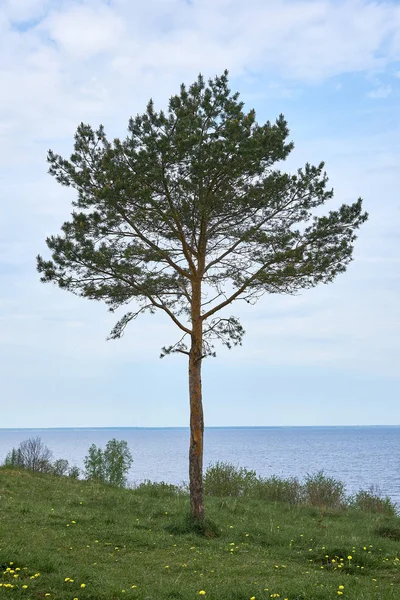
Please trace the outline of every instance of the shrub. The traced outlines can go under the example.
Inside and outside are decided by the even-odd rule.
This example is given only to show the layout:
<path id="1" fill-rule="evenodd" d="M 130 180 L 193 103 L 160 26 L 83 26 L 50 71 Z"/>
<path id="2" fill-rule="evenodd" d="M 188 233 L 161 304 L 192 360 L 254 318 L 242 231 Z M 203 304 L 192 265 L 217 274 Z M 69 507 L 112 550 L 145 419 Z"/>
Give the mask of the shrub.
<path id="1" fill-rule="evenodd" d="M 149 480 L 146 480 L 135 487 L 135 491 L 142 493 L 142 492 L 149 496 L 154 497 L 161 497 L 165 495 L 172 496 L 181 493 L 182 490 L 179 487 L 172 484 L 169 484 L 163 481 L 161 482 L 153 482 Z"/>
<path id="2" fill-rule="evenodd" d="M 397 511 L 396 506 L 389 497 L 382 497 L 378 489 L 372 486 L 368 491 L 361 490 L 354 496 L 349 499 L 350 506 L 356 509 L 367 512 L 383 514 L 390 516 L 397 516 Z"/>
<path id="3" fill-rule="evenodd" d="M 264 478 L 258 478 L 254 491 L 254 496 L 260 499 L 276 502 L 281 502 L 288 503 L 292 505 L 297 505 L 302 501 L 303 495 L 303 487 L 298 479 L 295 477 L 285 479 L 281 479 L 273 475 L 272 477 L 263 479 Z"/>
<path id="4" fill-rule="evenodd" d="M 39 437 L 35 438 L 31 438 L 21 443 L 17 449 L 14 448 L 7 454 L 4 465 L 8 467 L 24 468 L 36 472 L 48 473 L 52 471 L 52 467 L 51 463 L 52 453 L 48 447 L 44 445 L 41 439 Z"/>
<path id="5" fill-rule="evenodd" d="M 21 452 L 19 448 L 17 449 L 13 448 L 6 456 L 4 464 L 5 467 L 12 468 L 24 468 L 22 456 Z"/>
<path id="6" fill-rule="evenodd" d="M 256 472 L 248 470 L 242 467 L 238 467 L 232 464 L 225 462 L 217 462 L 206 469 L 204 477 L 204 492 L 206 495 L 223 497 L 231 496 L 236 497 L 248 494 L 252 490 L 254 490 L 257 481 Z"/>
<path id="7" fill-rule="evenodd" d="M 396 541 L 400 541 L 400 528 L 397 524 L 391 523 L 393 524 L 384 524 L 377 527 L 376 526 L 375 533 L 383 538 L 387 538 Z"/>
<path id="8" fill-rule="evenodd" d="M 68 475 L 71 479 L 78 479 L 80 474 L 80 470 L 77 466 L 73 466 L 69 468 Z"/>
<path id="9" fill-rule="evenodd" d="M 93 443 L 90 447 L 87 455 L 84 460 L 85 470 L 85 475 L 88 480 L 93 480 L 121 487 L 126 486 L 126 475 L 130 468 L 133 461 L 127 442 L 123 440 L 119 441 L 112 439 L 107 443 L 104 451 Z"/>
<path id="10" fill-rule="evenodd" d="M 345 488 L 343 483 L 325 475 L 323 471 L 319 471 L 313 475 L 307 474 L 303 487 L 304 497 L 304 502 L 309 505 L 324 508 L 341 508 L 346 505 Z"/>
<path id="11" fill-rule="evenodd" d="M 55 475 L 60 476 L 64 476 L 67 474 L 69 465 L 68 460 L 64 459 L 57 459 L 52 466 L 52 473 Z"/>

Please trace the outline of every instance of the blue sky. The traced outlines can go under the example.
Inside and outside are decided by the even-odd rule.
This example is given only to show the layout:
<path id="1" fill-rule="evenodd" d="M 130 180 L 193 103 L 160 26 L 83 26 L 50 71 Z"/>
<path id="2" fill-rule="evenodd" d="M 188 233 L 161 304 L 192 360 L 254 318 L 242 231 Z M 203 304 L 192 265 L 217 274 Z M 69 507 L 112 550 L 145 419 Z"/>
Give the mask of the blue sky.
<path id="1" fill-rule="evenodd" d="M 282 168 L 289 171 L 323 160 L 336 196 L 328 209 L 362 196 L 371 219 L 360 231 L 353 262 L 346 273 L 330 285 L 316 288 L 296 297 L 264 297 L 254 307 L 232 306 L 227 313 L 239 316 L 247 332 L 241 349 L 220 349 L 217 358 L 204 361 L 205 425 L 291 425 L 400 424 L 400 200 L 399 196 L 400 132 L 400 3 L 359 0 L 246 0 L 149 0 L 145 3 L 134 0 L 1 0 L 0 5 L 0 183 L 2 206 L 0 217 L 0 366 L 2 427 L 101 426 L 186 426 L 188 422 L 187 364 L 183 355 L 158 360 L 160 348 L 176 341 L 176 330 L 162 315 L 145 316 L 130 325 L 122 341 L 105 342 L 115 318 L 100 304 L 81 299 L 39 282 L 35 260 L 37 253 L 47 255 L 45 236 L 58 232 L 62 222 L 68 218 L 73 191 L 62 188 L 47 174 L 46 153 L 49 148 L 66 156 L 71 152 L 74 132 L 81 120 L 96 126 L 103 123 L 109 136 L 123 136 L 130 116 L 143 111 L 150 96 L 161 109 L 182 82 L 191 83 L 201 71 L 208 79 L 229 68 L 231 88 L 240 92 L 247 109 L 255 107 L 259 123 L 285 113 L 296 148 Z"/>

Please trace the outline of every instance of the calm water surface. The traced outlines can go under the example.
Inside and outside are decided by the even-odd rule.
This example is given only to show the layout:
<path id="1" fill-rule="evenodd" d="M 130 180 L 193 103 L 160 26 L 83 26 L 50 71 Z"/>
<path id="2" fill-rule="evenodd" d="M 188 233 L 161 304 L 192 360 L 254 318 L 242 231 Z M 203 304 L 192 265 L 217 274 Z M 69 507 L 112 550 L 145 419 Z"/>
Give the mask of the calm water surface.
<path id="1" fill-rule="evenodd" d="M 319 470 L 344 482 L 349 493 L 375 485 L 379 487 L 381 492 L 400 504 L 400 427 L 291 427 L 205 428 L 205 465 L 218 461 L 230 462 L 256 471 L 259 476 L 296 476 L 302 479 L 306 473 L 314 473 Z M 81 468 L 88 449 L 92 443 L 103 446 L 112 438 L 127 440 L 135 461 L 128 477 L 132 484 L 148 479 L 178 484 L 187 480 L 189 431 L 185 428 L 82 428 L 77 429 L 0 429 L 0 463 L 11 448 L 30 437 L 40 437 L 53 452 L 55 459 L 64 458 Z"/>

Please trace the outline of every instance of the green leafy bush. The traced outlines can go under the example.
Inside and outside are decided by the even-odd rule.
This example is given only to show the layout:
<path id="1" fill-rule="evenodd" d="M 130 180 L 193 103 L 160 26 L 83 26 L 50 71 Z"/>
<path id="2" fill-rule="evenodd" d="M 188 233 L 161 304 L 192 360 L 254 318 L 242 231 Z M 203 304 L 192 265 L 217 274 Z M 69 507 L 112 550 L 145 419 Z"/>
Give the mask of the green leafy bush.
<path id="1" fill-rule="evenodd" d="M 146 481 L 142 482 L 135 487 L 135 492 L 143 493 L 149 496 L 154 497 L 161 497 L 165 495 L 172 496 L 181 493 L 182 491 L 179 487 L 172 484 L 169 484 L 163 481 L 161 482 L 153 482 L 149 480 L 144 480 Z"/>
<path id="2" fill-rule="evenodd" d="M 86 479 L 106 483 L 120 487 L 126 486 L 126 476 L 130 468 L 133 461 L 127 442 L 123 440 L 119 441 L 114 438 L 106 443 L 106 447 L 104 451 L 93 443 L 90 447 L 88 453 L 84 460 Z"/>
<path id="3" fill-rule="evenodd" d="M 228 497 L 226 496 L 236 497 L 246 495 L 256 488 L 257 480 L 256 472 L 248 470 L 245 468 L 236 466 L 227 462 L 217 462 L 208 467 L 204 475 L 204 493 L 211 496 Z"/>
<path id="4" fill-rule="evenodd" d="M 256 483 L 254 490 L 254 497 L 264 500 L 276 502 L 282 502 L 294 505 L 300 504 L 304 496 L 303 487 L 298 479 L 295 477 L 285 479 L 281 479 L 275 475 L 269 478 L 259 478 Z"/>
<path id="5" fill-rule="evenodd" d="M 382 497 L 378 489 L 373 487 L 371 487 L 368 491 L 364 490 L 360 490 L 357 494 L 349 499 L 350 506 L 356 509 L 367 512 L 383 514 L 390 516 L 396 516 L 397 512 L 396 506 L 389 497 Z"/>
<path id="6" fill-rule="evenodd" d="M 75 466 L 71 466 L 68 471 L 68 477 L 72 479 L 78 479 L 80 474 L 80 470 L 77 466 L 73 465 Z"/>
<path id="7" fill-rule="evenodd" d="M 322 508 L 343 508 L 346 504 L 345 487 L 343 483 L 331 477 L 326 476 L 323 471 L 319 471 L 312 475 L 308 474 L 305 478 L 303 489 L 304 494 L 303 499 L 305 504 Z"/>
<path id="8" fill-rule="evenodd" d="M 52 473 L 58 476 L 64 476 L 68 473 L 69 465 L 68 460 L 64 459 L 58 459 L 53 463 L 52 468 Z"/>

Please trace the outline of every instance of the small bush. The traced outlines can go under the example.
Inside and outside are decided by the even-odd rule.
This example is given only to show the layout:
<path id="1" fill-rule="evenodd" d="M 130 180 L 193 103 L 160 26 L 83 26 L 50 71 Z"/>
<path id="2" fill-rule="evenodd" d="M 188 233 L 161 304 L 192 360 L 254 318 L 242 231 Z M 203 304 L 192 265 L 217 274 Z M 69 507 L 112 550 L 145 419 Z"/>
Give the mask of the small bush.
<path id="1" fill-rule="evenodd" d="M 273 475 L 272 477 L 263 479 L 264 478 L 258 478 L 254 491 L 254 496 L 262 500 L 287 503 L 293 505 L 297 505 L 302 501 L 303 495 L 303 488 L 300 482 L 295 476 L 287 479 L 281 479 Z"/>
<path id="2" fill-rule="evenodd" d="M 397 510 L 395 505 L 389 497 L 382 497 L 378 489 L 373 487 L 371 487 L 368 491 L 362 490 L 350 499 L 349 503 L 351 507 L 362 511 L 374 513 L 383 514 L 390 516 L 396 516 Z"/>
<path id="3" fill-rule="evenodd" d="M 181 493 L 181 489 L 177 486 L 163 482 L 153 482 L 149 480 L 144 480 L 146 481 L 142 482 L 134 488 L 136 492 L 143 493 L 152 497 L 161 497 L 165 495 L 172 496 Z"/>
<path id="4" fill-rule="evenodd" d="M 383 525 L 379 526 L 375 529 L 375 533 L 380 536 L 384 538 L 387 538 L 396 541 L 400 541 L 400 528 L 398 525 L 390 524 L 386 524 L 388 525 Z"/>
<path id="5" fill-rule="evenodd" d="M 207 469 L 204 476 L 204 491 L 205 495 L 224 497 L 230 496 L 235 497 L 242 496 L 250 493 L 255 488 L 257 481 L 256 472 L 245 469 L 226 462 L 216 462 L 214 465 L 210 465 Z"/>
<path id="6" fill-rule="evenodd" d="M 67 474 L 69 466 L 68 460 L 64 459 L 58 459 L 53 463 L 52 468 L 52 473 L 55 475 L 60 476 L 64 476 Z"/>
<path id="7" fill-rule="evenodd" d="M 313 475 L 307 474 L 303 485 L 304 501 L 305 504 L 322 508 L 341 508 L 346 505 L 345 488 L 343 483 L 325 475 L 323 471 L 319 471 Z"/>
<path id="8" fill-rule="evenodd" d="M 93 443 L 90 447 L 87 455 L 84 460 L 85 470 L 85 475 L 87 479 L 122 487 L 126 486 L 126 475 L 130 468 L 133 461 L 127 442 L 123 440 L 118 442 L 115 438 L 107 442 L 106 447 L 104 451 Z"/>
<path id="9" fill-rule="evenodd" d="M 13 448 L 6 456 L 5 461 L 3 466 L 7 467 L 8 468 L 24 468 L 22 455 L 20 450 L 19 448 L 17 449 Z"/>
<path id="10" fill-rule="evenodd" d="M 78 479 L 80 474 L 80 469 L 76 466 L 72 466 L 71 468 L 70 466 L 68 473 L 68 477 L 72 479 Z"/>

